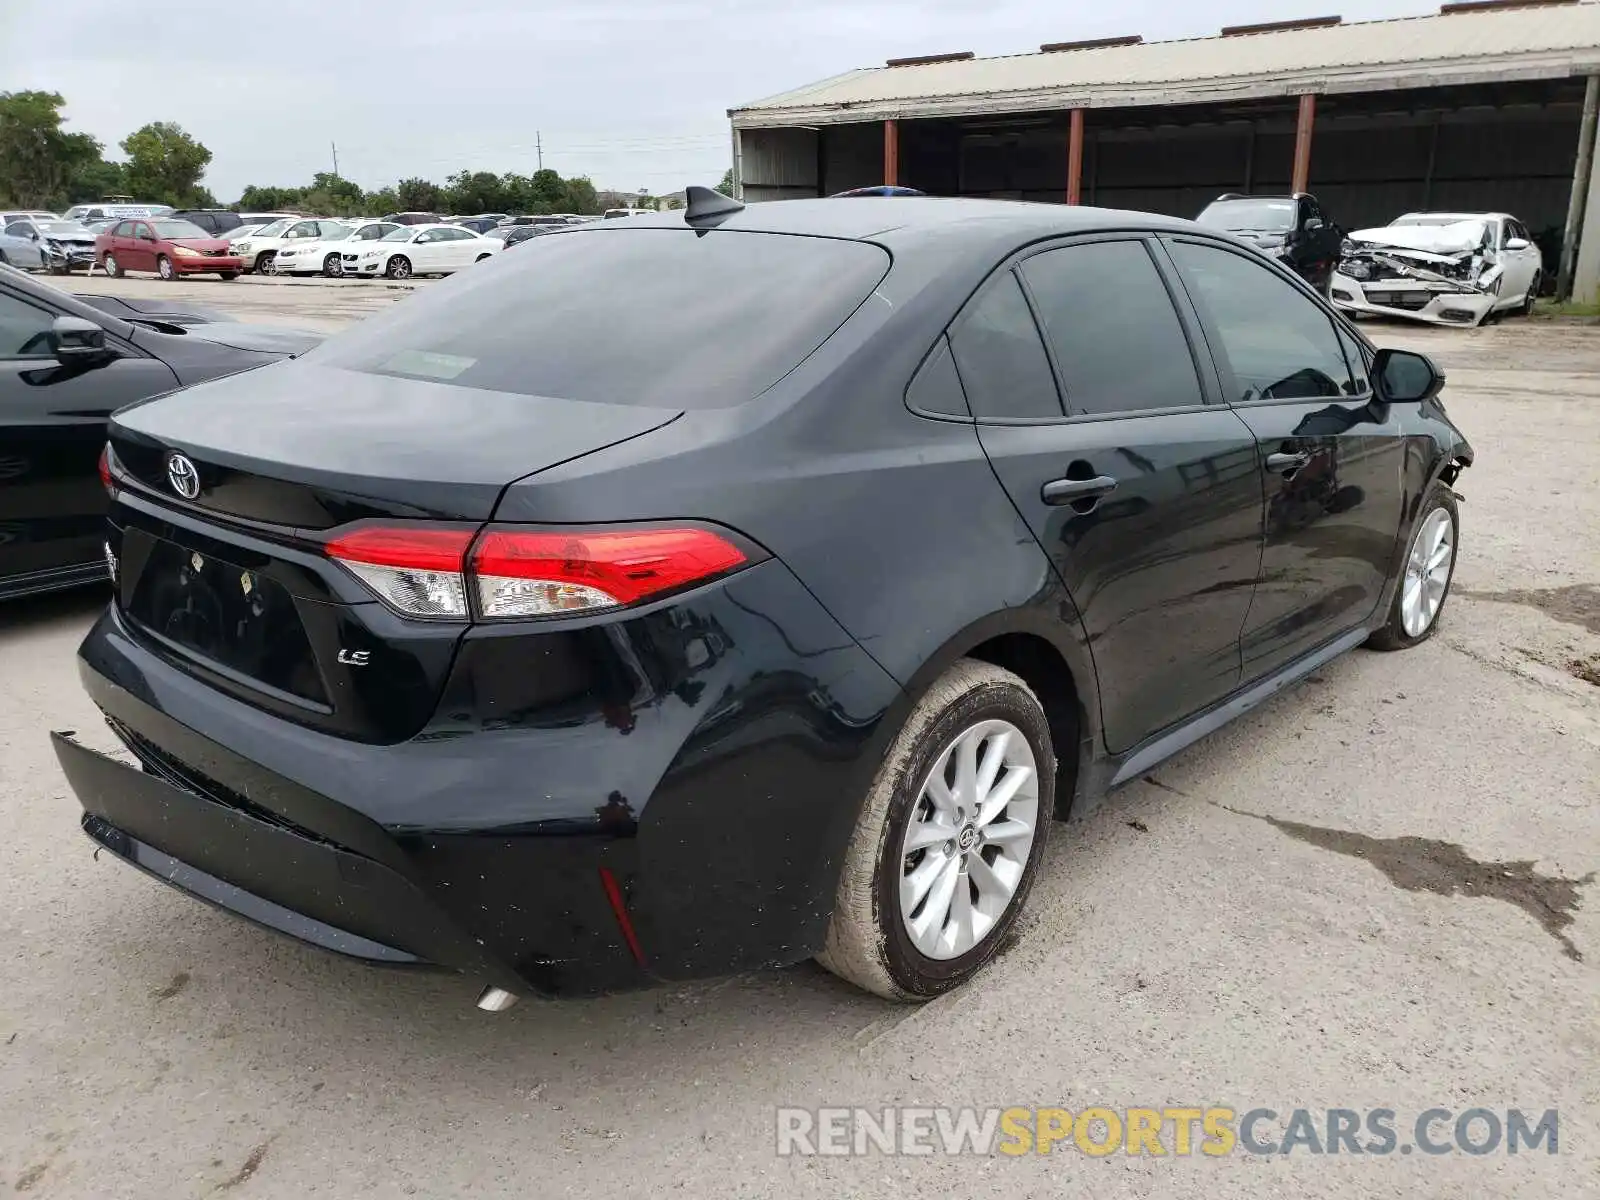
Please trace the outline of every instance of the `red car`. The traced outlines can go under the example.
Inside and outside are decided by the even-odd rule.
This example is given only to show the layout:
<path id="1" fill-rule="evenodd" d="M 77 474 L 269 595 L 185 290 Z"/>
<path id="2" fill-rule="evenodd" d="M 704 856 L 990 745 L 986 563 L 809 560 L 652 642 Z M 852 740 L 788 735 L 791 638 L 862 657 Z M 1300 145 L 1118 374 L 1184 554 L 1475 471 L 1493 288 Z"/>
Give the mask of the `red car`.
<path id="1" fill-rule="evenodd" d="M 184 220 L 168 218 L 137 218 L 124 220 L 96 238 L 95 258 L 109 276 L 117 277 L 130 270 L 151 271 L 168 280 L 191 274 L 218 274 L 223 280 L 234 280 L 241 272 L 243 264 L 228 242 L 214 237 L 198 226 Z"/>

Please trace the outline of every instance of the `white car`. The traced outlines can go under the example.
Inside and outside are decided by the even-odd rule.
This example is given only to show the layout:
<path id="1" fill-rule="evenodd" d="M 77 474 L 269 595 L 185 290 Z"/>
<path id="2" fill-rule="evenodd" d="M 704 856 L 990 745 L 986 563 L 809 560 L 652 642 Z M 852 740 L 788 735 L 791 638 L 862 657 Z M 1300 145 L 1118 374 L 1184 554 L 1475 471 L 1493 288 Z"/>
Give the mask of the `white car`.
<path id="1" fill-rule="evenodd" d="M 424 224 L 398 227 L 381 238 L 369 249 L 358 251 L 353 262 L 349 251 L 344 256 L 344 274 L 370 278 L 381 275 L 391 279 L 404 279 L 416 275 L 445 274 L 467 267 L 504 249 L 502 241 L 479 235 L 470 230 L 447 224 Z"/>
<path id="2" fill-rule="evenodd" d="M 276 256 L 281 248 L 321 239 L 330 239 L 348 230 L 347 223 L 329 219 L 314 218 L 310 219 L 285 219 L 263 226 L 250 235 L 230 242 L 234 251 L 243 261 L 245 271 L 255 271 L 265 274 L 272 273 Z"/>
<path id="3" fill-rule="evenodd" d="M 369 221 L 346 226 L 342 233 L 306 242 L 287 242 L 276 253 L 273 269 L 275 274 L 304 275 L 320 274 L 330 277 L 341 277 L 345 272 L 345 259 L 358 260 L 360 251 L 389 233 L 404 227 L 393 222 Z"/>
<path id="4" fill-rule="evenodd" d="M 1530 314 L 1542 287 L 1545 272 L 1542 255 L 1526 227 L 1514 217 L 1503 213 L 1410 213 L 1385 226 L 1348 233 L 1329 289 L 1334 306 L 1350 313 L 1390 316 L 1446 325 L 1478 325 L 1497 313 L 1509 310 Z"/>

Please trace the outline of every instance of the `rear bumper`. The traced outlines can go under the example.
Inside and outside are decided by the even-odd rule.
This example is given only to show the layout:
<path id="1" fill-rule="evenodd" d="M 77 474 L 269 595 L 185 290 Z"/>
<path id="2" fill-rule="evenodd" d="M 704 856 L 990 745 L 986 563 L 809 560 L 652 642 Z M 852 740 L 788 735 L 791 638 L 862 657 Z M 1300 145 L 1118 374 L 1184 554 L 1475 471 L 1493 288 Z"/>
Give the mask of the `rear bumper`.
<path id="1" fill-rule="evenodd" d="M 112 608 L 79 650 L 82 682 L 145 769 L 122 764 L 57 735 L 56 751 L 85 811 L 85 828 L 99 843 L 172 885 L 277 931 L 362 959 L 443 966 L 518 992 L 587 994 L 801 960 L 821 949 L 844 848 L 881 750 L 882 716 L 900 690 L 824 612 L 781 563 L 770 562 L 668 604 L 573 635 L 477 631 L 465 638 L 433 724 L 400 745 L 367 745 L 295 725 L 210 688 L 145 644 Z M 613 881 L 639 949 L 636 953 L 607 893 Z"/>

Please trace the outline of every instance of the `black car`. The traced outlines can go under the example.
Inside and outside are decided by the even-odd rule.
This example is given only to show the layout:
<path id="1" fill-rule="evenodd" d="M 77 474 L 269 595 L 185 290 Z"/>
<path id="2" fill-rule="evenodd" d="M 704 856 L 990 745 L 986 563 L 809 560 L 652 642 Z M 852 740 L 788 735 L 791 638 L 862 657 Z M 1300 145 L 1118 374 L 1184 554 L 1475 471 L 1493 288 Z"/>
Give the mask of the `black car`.
<path id="1" fill-rule="evenodd" d="M 195 312 L 162 313 L 154 301 L 105 303 L 112 298 L 94 297 L 95 306 L 9 269 L 0 269 L 0 600 L 106 579 L 105 516 L 108 501 L 97 466 L 106 441 L 105 422 L 114 408 L 186 385 L 249 369 L 310 348 L 321 336 L 292 330 L 237 324 L 204 324 Z"/>
<path id="2" fill-rule="evenodd" d="M 1316 198 L 1306 193 L 1284 196 L 1224 194 L 1205 208 L 1196 219 L 1201 225 L 1233 233 L 1281 261 L 1320 292 L 1327 289 L 1338 261 L 1345 232 L 1328 218 Z"/>
<path id="3" fill-rule="evenodd" d="M 571 224 L 532 224 L 501 227 L 491 235 L 500 238 L 507 249 L 536 237 L 557 233 L 572 228 Z"/>
<path id="4" fill-rule="evenodd" d="M 1424 356 L 1373 348 L 1302 281 L 1236 240 L 1178 219 L 1059 206 L 906 197 L 889 208 L 821 199 L 751 206 L 693 188 L 686 211 L 590 225 L 434 286 L 291 361 L 123 410 L 109 434 L 115 599 L 80 647 L 83 682 L 145 772 L 55 737 L 91 839 L 163 881 L 283 933 L 378 963 L 447 965 L 488 984 L 479 1005 L 501 1009 L 519 993 L 584 993 L 810 958 L 882 996 L 924 1000 L 969 978 L 1000 946 L 1036 874 L 1053 816 L 1084 812 L 1103 795 L 1355 646 L 1409 647 L 1431 636 L 1452 575 L 1458 531 L 1454 483 L 1473 453 L 1435 398 L 1443 379 Z"/>
<path id="5" fill-rule="evenodd" d="M 228 210 L 212 209 L 200 209 L 196 210 L 178 210 L 169 215 L 174 219 L 185 220 L 201 228 L 214 237 L 222 237 L 232 230 L 241 227 L 244 222 L 239 214 Z"/>
<path id="6" fill-rule="evenodd" d="M 478 234 L 486 234 L 498 227 L 500 219 L 496 217 L 480 217 L 454 218 L 448 223 L 469 229 Z"/>

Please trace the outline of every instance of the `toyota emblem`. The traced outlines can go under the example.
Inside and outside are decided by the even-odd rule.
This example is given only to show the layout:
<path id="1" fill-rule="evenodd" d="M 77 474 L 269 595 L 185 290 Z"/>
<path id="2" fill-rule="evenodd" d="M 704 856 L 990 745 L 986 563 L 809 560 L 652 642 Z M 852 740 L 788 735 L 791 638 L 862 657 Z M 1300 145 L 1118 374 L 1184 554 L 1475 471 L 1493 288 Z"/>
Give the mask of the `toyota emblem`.
<path id="1" fill-rule="evenodd" d="M 200 481 L 197 469 L 192 461 L 182 453 L 174 452 L 167 457 L 167 476 L 172 489 L 184 499 L 193 500 L 200 494 Z"/>

